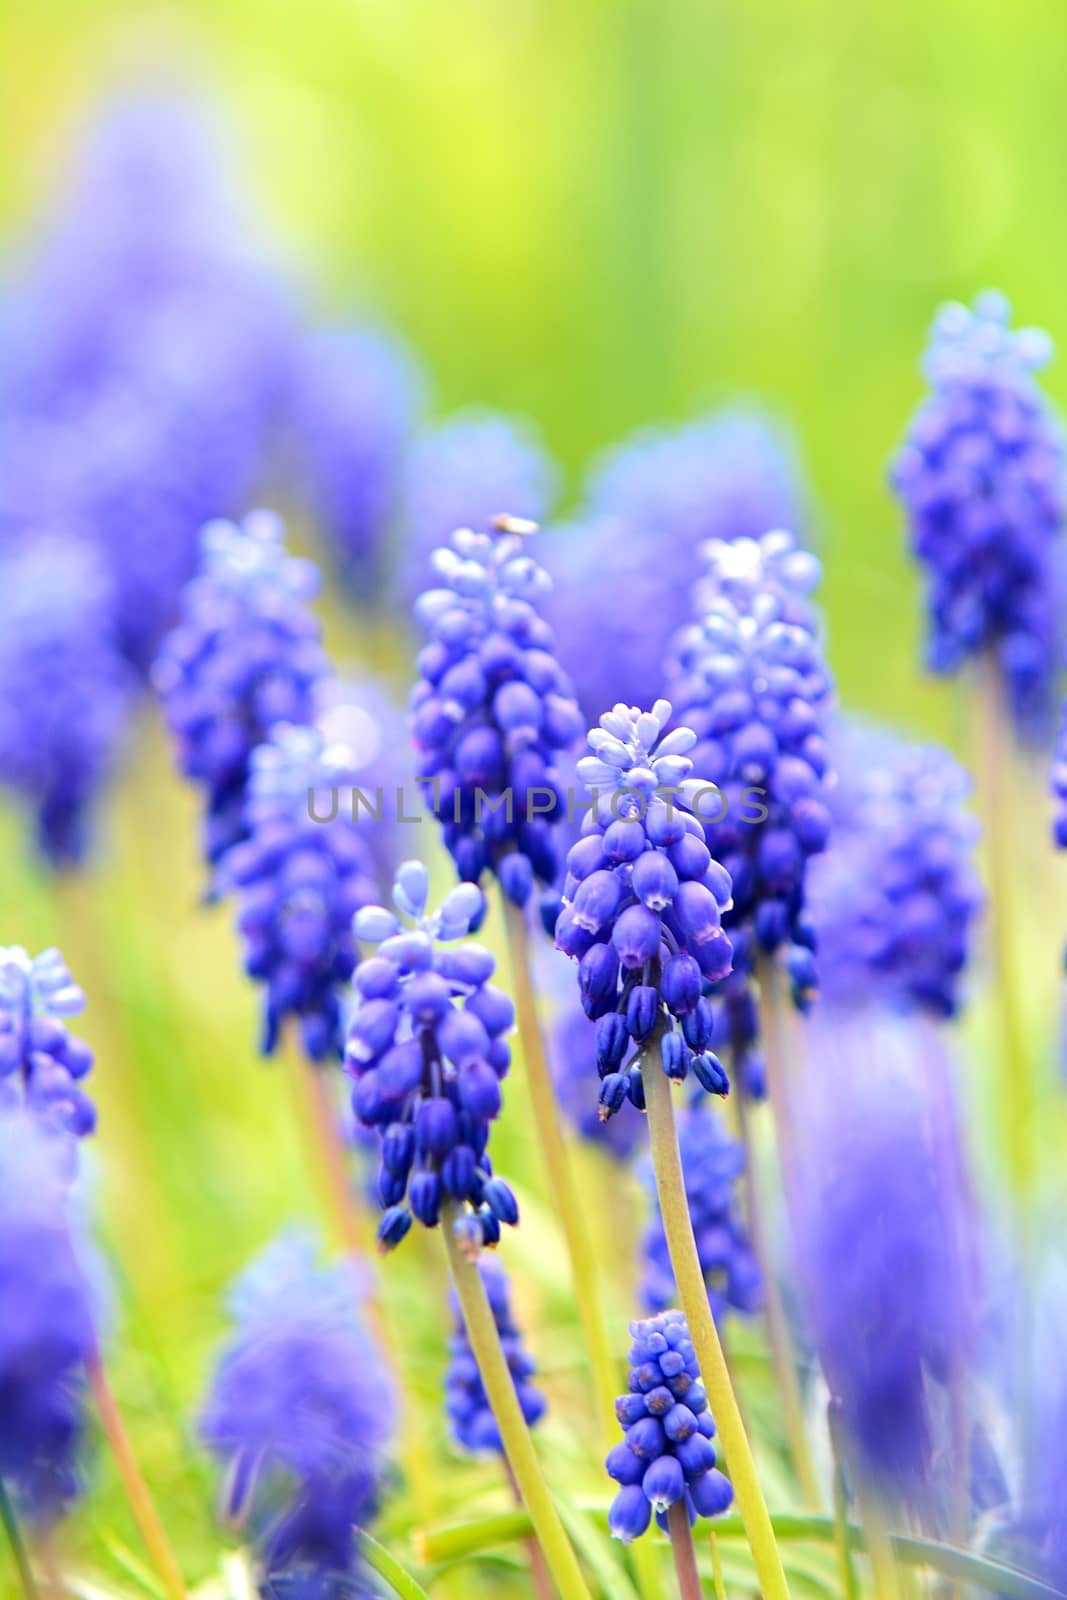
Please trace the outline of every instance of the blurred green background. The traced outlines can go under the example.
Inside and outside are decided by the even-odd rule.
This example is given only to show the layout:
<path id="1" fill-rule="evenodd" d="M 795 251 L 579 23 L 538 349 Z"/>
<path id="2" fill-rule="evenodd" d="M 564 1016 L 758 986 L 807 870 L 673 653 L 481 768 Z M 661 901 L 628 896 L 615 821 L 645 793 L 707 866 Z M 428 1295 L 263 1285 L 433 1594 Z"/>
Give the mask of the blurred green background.
<path id="1" fill-rule="evenodd" d="M 966 748 L 962 691 L 921 678 L 919 587 L 884 480 L 886 461 L 921 390 L 916 365 L 935 303 L 994 284 L 1008 291 L 1019 319 L 1043 324 L 1066 346 L 1067 33 L 1061 4 L 885 3 L 665 0 L 188 0 L 173 8 L 92 0 L 38 0 L 7 17 L 0 59 L 0 228 L 14 241 L 76 149 L 83 121 L 108 87 L 172 75 L 204 84 L 230 113 L 264 220 L 328 309 L 377 308 L 408 337 L 431 372 L 440 411 L 475 401 L 531 414 L 575 484 L 590 454 L 643 422 L 678 419 L 735 394 L 760 397 L 793 419 L 820 509 L 832 656 L 845 701 Z M 285 1076 L 255 1059 L 255 996 L 241 980 L 226 910 L 200 911 L 195 802 L 171 776 L 169 756 L 148 712 L 137 756 L 113 808 L 99 865 L 85 882 L 50 884 L 29 864 L 15 819 L 3 818 L 3 942 L 62 945 L 92 1001 L 85 1030 L 97 1047 L 101 1130 L 91 1162 L 120 1273 L 116 1383 L 191 1577 L 205 1578 L 216 1560 L 209 1470 L 189 1444 L 189 1422 L 222 1324 L 218 1296 L 230 1277 L 287 1217 L 315 1215 L 315 1194 Z M 423 1516 L 505 1502 L 492 1465 L 447 1469 L 440 1406 L 442 1268 L 432 1242 L 414 1240 L 389 1270 L 405 1370 L 424 1440 L 428 1484 L 392 1505 L 385 1523 L 400 1542 Z M 500 1140 L 500 1167 L 516 1172 L 526 1220 L 508 1254 L 558 1417 L 579 1404 L 569 1292 L 537 1163 L 526 1146 L 525 1086 L 515 1074 Z M 116 1587 L 137 1592 L 114 1542 L 138 1546 L 106 1461 L 98 1462 L 93 1500 L 62 1542 Z M 1013 819 L 1049 949 L 1061 939 L 1039 786 Z M 636 1189 L 583 1153 L 608 1237 L 636 1210 Z M 602 1492 L 594 1462 L 548 1422 L 557 1478 Z M 1028 1001 L 1034 1037 L 1047 1045 L 1054 1031 L 1058 976 L 1049 957 Z M 780 1472 L 771 1396 L 751 1390 L 772 1497 Z M 359 631 L 333 601 L 331 645 L 359 649 Z M 457 1594 L 509 1592 L 505 1570 L 461 1581 Z M 612 1307 L 628 1316 L 626 1265 L 612 1274 Z M 1067 362 L 1047 382 L 1067 400 Z M 762 1361 L 742 1340 L 738 1363 Z"/>

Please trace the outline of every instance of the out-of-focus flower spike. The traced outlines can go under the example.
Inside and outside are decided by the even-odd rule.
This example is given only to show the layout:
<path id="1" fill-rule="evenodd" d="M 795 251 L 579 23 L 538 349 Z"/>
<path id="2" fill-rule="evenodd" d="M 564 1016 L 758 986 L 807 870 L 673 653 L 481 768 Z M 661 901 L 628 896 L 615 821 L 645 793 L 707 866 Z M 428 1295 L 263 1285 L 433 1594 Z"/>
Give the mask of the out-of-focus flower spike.
<path id="1" fill-rule="evenodd" d="M 454 1291 L 451 1300 L 454 1326 L 445 1381 L 446 1410 L 455 1439 L 464 1450 L 476 1453 L 486 1451 L 503 1452 L 503 1446 Z M 478 1264 L 497 1329 L 500 1344 L 515 1384 L 516 1393 L 527 1427 L 534 1427 L 544 1414 L 547 1403 L 532 1381 L 537 1368 L 524 1347 L 522 1335 L 512 1313 L 508 1280 L 502 1265 L 496 1258 L 480 1256 Z"/>
<path id="2" fill-rule="evenodd" d="M 74 982 L 59 951 L 51 948 L 32 958 L 20 946 L 0 950 L 0 1111 L 7 1113 L 18 1107 L 26 1108 L 48 1126 L 81 1138 L 94 1130 L 97 1110 L 81 1085 L 93 1066 L 93 1052 L 87 1044 L 69 1031 L 64 1020 L 79 1015 L 85 1006 L 85 994 Z"/>

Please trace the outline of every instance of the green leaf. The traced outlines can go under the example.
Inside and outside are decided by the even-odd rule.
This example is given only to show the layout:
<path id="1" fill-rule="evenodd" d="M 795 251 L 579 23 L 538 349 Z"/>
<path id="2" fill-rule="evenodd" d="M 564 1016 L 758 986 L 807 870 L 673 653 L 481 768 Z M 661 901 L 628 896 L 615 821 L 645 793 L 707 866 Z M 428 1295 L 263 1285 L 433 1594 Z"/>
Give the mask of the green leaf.
<path id="1" fill-rule="evenodd" d="M 395 1558 L 389 1551 L 364 1530 L 359 1533 L 360 1550 L 368 1565 L 386 1581 L 400 1600 L 429 1600 L 426 1592 L 413 1576 Z"/>

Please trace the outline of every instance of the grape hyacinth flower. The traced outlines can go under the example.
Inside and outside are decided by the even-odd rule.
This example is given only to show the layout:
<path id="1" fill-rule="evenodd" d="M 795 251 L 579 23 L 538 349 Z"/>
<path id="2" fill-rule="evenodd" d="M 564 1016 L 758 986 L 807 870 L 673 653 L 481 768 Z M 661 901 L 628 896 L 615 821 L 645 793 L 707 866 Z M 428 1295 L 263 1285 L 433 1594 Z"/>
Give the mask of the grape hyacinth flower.
<path id="1" fill-rule="evenodd" d="M 63 1145 L 23 1111 L 0 1108 L 0 1335 L 0 1476 L 22 1516 L 45 1529 L 66 1511 L 82 1489 L 79 1458 L 83 1441 L 87 1363 L 95 1356 L 94 1297 L 81 1242 L 73 1229 L 67 1167 Z"/>
<path id="2" fill-rule="evenodd" d="M 107 578 L 91 548 L 74 539 L 49 536 L 16 544 L 0 562 L 0 782 L 12 789 L 31 813 L 41 854 L 55 870 L 77 867 L 83 860 L 89 843 L 91 813 L 98 794 L 116 770 L 130 715 L 132 679 L 116 648 Z"/>
<path id="3" fill-rule="evenodd" d="M 708 846 L 731 875 L 734 902 L 723 921 L 735 945 L 735 967 L 741 979 L 751 970 L 757 950 L 786 953 L 796 1004 L 806 1005 L 816 982 L 811 929 L 804 909 L 807 862 L 825 847 L 829 833 L 827 720 L 832 683 L 823 657 L 817 613 L 807 598 L 820 576 L 819 562 L 785 531 L 773 531 L 756 540 L 711 543 L 706 550 L 706 575 L 694 590 L 700 619 L 677 636 L 669 678 L 679 720 L 699 735 L 692 756 L 696 769 L 721 791 L 720 817 L 707 823 Z"/>
<path id="4" fill-rule="evenodd" d="M 81 1014 L 85 1007 L 85 994 L 75 983 L 58 949 L 47 949 L 32 958 L 19 946 L 0 949 L 0 1114 L 9 1115 L 14 1108 L 26 1108 L 48 1128 L 61 1130 L 77 1138 L 93 1132 L 96 1122 L 95 1105 L 80 1085 L 92 1069 L 94 1057 L 89 1046 L 70 1032 L 65 1021 Z"/>
<path id="5" fill-rule="evenodd" d="M 316 727 L 282 724 L 252 754 L 244 817 L 247 836 L 227 853 L 220 872 L 220 889 L 237 894 L 237 918 L 247 975 L 265 986 L 261 1052 L 272 1055 L 288 1018 L 297 1022 L 305 1054 L 315 1063 L 340 1054 L 343 1038 L 340 990 L 350 979 L 358 957 L 351 922 L 356 911 L 376 900 L 377 890 L 365 829 L 340 807 L 339 786 L 349 778 L 345 748 L 330 746 Z"/>
<path id="6" fill-rule="evenodd" d="M 617 1114 L 626 1099 L 645 1108 L 639 1055 L 658 1031 L 662 1067 L 669 1078 L 683 1082 L 691 1072 L 706 1091 L 724 1096 L 730 1088 L 723 1066 L 710 1049 L 715 1018 L 704 985 L 723 979 L 731 971 L 732 947 L 722 928 L 723 913 L 731 903 L 730 875 L 711 855 L 697 809 L 717 792 L 701 778 L 691 778 L 696 733 L 681 726 L 664 735 L 673 708 L 661 699 L 647 712 L 617 704 L 587 736 L 592 753 L 578 762 L 578 773 L 593 797 L 580 838 L 568 853 L 563 907 L 556 925 L 556 946 L 578 963 L 579 987 L 586 1016 L 595 1021 L 600 1113 L 605 1119 Z"/>
<path id="7" fill-rule="evenodd" d="M 530 422 L 506 414 L 477 408 L 459 412 L 415 438 L 406 469 L 393 587 L 400 607 L 410 609 L 422 589 L 433 552 L 447 542 L 456 528 L 483 527 L 505 513 L 540 524 L 551 512 L 557 495 L 559 474 Z"/>
<path id="8" fill-rule="evenodd" d="M 289 421 L 299 472 L 313 513 L 332 545 L 343 576 L 358 594 L 368 596 L 379 592 L 387 535 L 397 516 L 406 455 L 422 401 L 423 380 L 411 353 L 392 334 L 372 328 L 353 328 L 316 333 L 305 340 L 295 359 Z"/>
<path id="9" fill-rule="evenodd" d="M 350 1266 L 317 1267 L 311 1240 L 289 1234 L 275 1241 L 236 1283 L 229 1302 L 236 1327 L 220 1357 L 200 1421 L 200 1437 L 226 1468 L 223 1513 L 226 1522 L 251 1525 L 267 1593 L 314 1597 L 367 1594 L 372 1586 L 357 1553 L 356 1534 L 376 1513 L 397 1406 L 384 1361 L 359 1317 L 359 1281 Z"/>
<path id="10" fill-rule="evenodd" d="M 728 1309 L 752 1316 L 763 1304 L 762 1278 L 740 1212 L 735 1186 L 745 1167 L 744 1147 L 727 1135 L 713 1113 L 697 1101 L 679 1119 L 678 1136 L 687 1200 L 700 1263 L 714 1319 L 720 1324 Z M 641 1300 L 649 1312 L 664 1311 L 678 1299 L 649 1158 L 643 1159 L 640 1172 L 655 1210 L 642 1244 Z"/>
<path id="11" fill-rule="evenodd" d="M 556 753 L 576 744 L 584 728 L 569 680 L 557 663 L 553 633 L 538 613 L 538 604 L 551 585 L 546 572 L 525 552 L 523 536 L 534 528 L 504 516 L 485 534 L 461 528 L 432 558 L 439 585 L 421 594 L 415 613 L 432 637 L 418 658 L 419 677 L 410 702 L 419 787 L 428 808 L 441 819 L 444 840 L 461 878 L 476 884 L 487 870 L 495 874 L 507 899 L 519 907 L 526 903 L 536 882 L 549 886 L 558 874 L 553 828 L 567 804 L 553 764 Z"/>
<path id="12" fill-rule="evenodd" d="M 427 913 L 428 873 L 421 861 L 407 861 L 399 869 L 393 891 L 394 905 L 414 926 L 405 930 L 400 916 L 383 906 L 367 906 L 355 917 L 355 936 L 378 950 L 360 962 L 353 977 L 356 994 L 345 1054 L 346 1066 L 356 1080 L 352 1105 L 359 1120 L 380 1134 L 379 1198 L 384 1212 L 377 1235 L 384 1251 L 399 1245 L 416 1217 L 425 1227 L 436 1227 L 445 1201 L 466 1202 L 465 1243 L 472 1251 L 498 1242 L 501 1225 L 518 1222 L 518 1206 L 509 1186 L 493 1173 L 487 1150 L 490 1125 L 501 1109 L 501 1082 L 511 1063 L 506 1036 L 515 1020 L 511 998 L 490 983 L 496 966 L 491 952 L 476 943 L 454 946 L 484 914 L 484 896 L 474 884 L 454 887 L 436 912 Z"/>
<path id="13" fill-rule="evenodd" d="M 181 771 L 204 790 L 206 803 L 204 851 L 212 867 L 247 835 L 246 794 L 252 754 L 278 724 L 311 722 L 316 689 L 328 672 L 318 622 L 307 604 L 318 590 L 318 574 L 312 563 L 288 554 L 282 522 L 270 512 L 256 511 L 239 524 L 210 521 L 201 532 L 201 570 L 185 591 L 183 620 L 165 640 L 154 668 L 154 678 L 177 749 Z"/>
<path id="14" fill-rule="evenodd" d="M 831 848 L 811 863 L 808 906 L 818 945 L 821 993 L 835 1004 L 862 1004 L 875 996 L 901 1009 L 917 1009 L 936 1017 L 952 1017 L 959 1008 L 961 984 L 972 948 L 983 896 L 974 857 L 979 825 L 964 805 L 971 787 L 968 775 L 942 748 L 911 744 L 888 732 L 845 721 L 834 730 L 830 745 L 838 781 L 830 797 L 833 827 Z"/>
<path id="15" fill-rule="evenodd" d="M 588 1055 L 589 1051 L 589 1022 L 569 972 L 568 994 L 559 1001 L 558 1008 L 550 1024 L 546 1043 L 557 1101 L 562 1115 L 571 1128 L 582 1138 L 601 1147 L 619 1162 L 627 1161 L 645 1137 L 643 1119 L 630 1104 L 624 1104 L 617 1114 L 605 1119 L 589 1093 Z"/>
<path id="16" fill-rule="evenodd" d="M 449 1350 L 449 1364 L 445 1380 L 446 1410 L 454 1437 L 462 1449 L 474 1453 L 493 1451 L 503 1454 L 503 1444 L 471 1346 L 455 1292 L 450 1299 L 454 1325 Z M 496 1258 L 482 1256 L 478 1264 L 507 1364 L 513 1377 L 517 1397 L 527 1426 L 532 1427 L 542 1418 L 547 1406 L 543 1396 L 530 1381 L 537 1368 L 523 1346 L 521 1333 L 511 1312 L 509 1285 L 505 1270 Z"/>
<path id="17" fill-rule="evenodd" d="M 917 412 L 891 470 L 891 483 L 907 514 L 911 547 L 926 572 L 928 617 L 928 664 L 937 673 L 954 673 L 970 659 L 988 651 L 995 660 L 1017 728 L 1024 732 L 1046 721 L 1063 636 L 1057 620 L 1063 594 L 1056 552 L 1067 503 L 1067 461 L 1061 424 L 1033 376 L 1051 358 L 1051 341 L 1040 329 L 1010 329 L 1010 306 L 1000 293 L 989 291 L 977 297 L 973 308 L 947 303 L 937 314 L 922 367 L 932 390 Z"/>
<path id="18" fill-rule="evenodd" d="M 610 1477 L 620 1486 L 609 1512 L 609 1531 L 627 1544 L 647 1531 L 654 1512 L 659 1527 L 666 1527 L 666 1514 L 672 1505 L 683 1502 L 691 1523 L 698 1516 L 712 1518 L 723 1514 L 732 1503 L 733 1493 L 729 1480 L 716 1468 L 715 1425 L 708 1406 L 686 1320 L 680 1310 L 669 1310 L 630 1325 L 629 1390 L 616 1401 L 616 1414 L 625 1438 L 610 1451 L 605 1464 Z"/>

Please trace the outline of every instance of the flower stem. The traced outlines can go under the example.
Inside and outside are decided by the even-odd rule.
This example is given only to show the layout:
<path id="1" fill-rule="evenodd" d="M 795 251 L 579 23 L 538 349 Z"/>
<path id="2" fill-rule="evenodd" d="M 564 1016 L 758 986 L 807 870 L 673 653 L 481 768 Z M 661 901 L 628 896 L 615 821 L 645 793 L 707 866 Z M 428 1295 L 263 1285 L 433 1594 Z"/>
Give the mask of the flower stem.
<path id="1" fill-rule="evenodd" d="M 542 1474 L 528 1426 L 522 1412 L 480 1272 L 464 1252 L 456 1229 L 462 1213 L 458 1202 L 448 1200 L 442 1210 L 441 1225 L 451 1273 L 472 1350 L 503 1443 L 507 1461 L 562 1600 L 591 1600 L 582 1572 Z"/>
<path id="2" fill-rule="evenodd" d="M 187 1593 L 185 1582 L 139 1464 L 101 1359 L 97 1352 L 87 1364 L 88 1379 L 101 1425 L 114 1460 L 135 1521 L 169 1600 L 183 1600 Z"/>
<path id="3" fill-rule="evenodd" d="M 26 1600 L 38 1600 L 38 1590 L 21 1533 L 15 1511 L 2 1478 L 0 1478 L 0 1516 L 11 1551 L 13 1559 Z"/>
<path id="4" fill-rule="evenodd" d="M 536 1538 L 532 1536 L 526 1540 L 527 1555 L 529 1560 L 534 1591 L 539 1600 L 553 1600 L 554 1591 L 551 1578 L 544 1555 Z M 509 1481 L 516 1504 L 521 1507 L 522 1497 L 512 1469 L 508 1463 L 506 1468 Z"/>
<path id="5" fill-rule="evenodd" d="M 671 1264 L 712 1412 L 716 1420 L 764 1600 L 780 1600 L 789 1594 L 783 1566 L 733 1387 L 710 1309 L 687 1204 L 669 1081 L 662 1069 L 659 1050 L 660 1028 L 642 1051 L 641 1061 L 655 1180 Z"/>
<path id="6" fill-rule="evenodd" d="M 559 1214 L 570 1261 L 573 1290 L 593 1379 L 598 1417 L 603 1438 L 609 1448 L 615 1441 L 614 1404 L 618 1389 L 619 1371 L 606 1332 L 599 1302 L 597 1261 L 560 1126 L 555 1093 L 547 1061 L 532 982 L 529 939 L 524 912 L 501 895 L 509 951 L 519 1031 L 539 1142 L 548 1173 L 553 1203 Z"/>
<path id="7" fill-rule="evenodd" d="M 668 1528 L 678 1585 L 680 1600 L 702 1600 L 702 1591 L 691 1529 L 684 1499 L 671 1505 L 667 1515 Z"/>
<path id="8" fill-rule="evenodd" d="M 715 1600 L 727 1600 L 718 1540 L 716 1533 L 713 1528 L 709 1535 L 710 1543 L 712 1571 Z"/>
<path id="9" fill-rule="evenodd" d="M 844 1600 L 859 1600 L 859 1588 L 850 1539 L 846 1485 L 838 1419 L 838 1403 L 831 1398 L 827 1410 L 828 1423 L 833 1455 L 833 1494 L 835 1541 Z"/>

